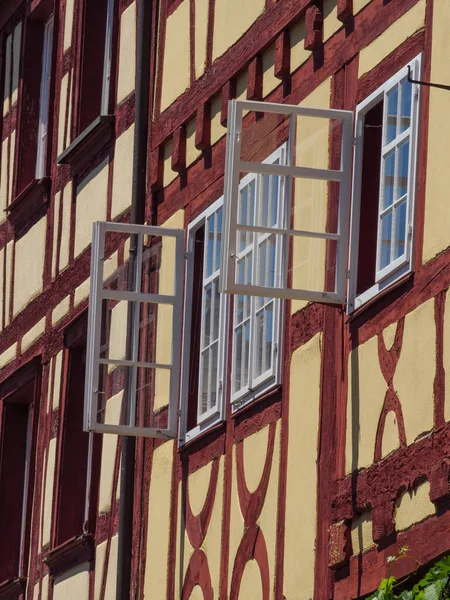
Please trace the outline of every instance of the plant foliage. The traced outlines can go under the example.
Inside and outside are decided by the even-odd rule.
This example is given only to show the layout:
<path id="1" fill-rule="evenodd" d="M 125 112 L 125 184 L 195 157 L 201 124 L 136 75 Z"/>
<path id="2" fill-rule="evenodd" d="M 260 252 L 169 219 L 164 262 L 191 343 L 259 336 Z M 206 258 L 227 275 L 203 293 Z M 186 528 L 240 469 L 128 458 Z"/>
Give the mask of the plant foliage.
<path id="1" fill-rule="evenodd" d="M 398 590 L 400 584 L 395 577 L 391 574 L 386 578 L 382 580 L 376 593 L 369 598 L 369 600 L 450 600 L 450 555 L 436 562 L 420 580 L 411 589 L 402 591 Z M 387 562 L 393 566 L 398 560 L 406 558 L 411 559 L 412 557 L 407 555 L 408 547 L 401 547 L 397 555 L 388 557 Z"/>

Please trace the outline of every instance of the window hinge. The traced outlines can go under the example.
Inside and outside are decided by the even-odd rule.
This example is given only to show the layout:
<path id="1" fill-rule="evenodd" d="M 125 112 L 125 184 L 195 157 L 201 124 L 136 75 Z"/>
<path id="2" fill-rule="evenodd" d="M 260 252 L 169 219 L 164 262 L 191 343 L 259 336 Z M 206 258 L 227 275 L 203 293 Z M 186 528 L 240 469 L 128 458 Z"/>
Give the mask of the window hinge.
<path id="1" fill-rule="evenodd" d="M 357 138 L 356 136 L 352 138 L 352 145 L 355 146 L 356 146 L 357 142 Z"/>
<path id="2" fill-rule="evenodd" d="M 412 223 L 408 224 L 408 235 L 411 236 L 412 236 L 413 230 L 412 224 L 410 224 Z"/>
<path id="3" fill-rule="evenodd" d="M 178 417 L 181 418 L 182 413 L 181 409 L 178 409 L 177 412 Z"/>
<path id="4" fill-rule="evenodd" d="M 350 279 L 350 271 L 348 268 L 345 272 L 346 279 Z"/>
<path id="5" fill-rule="evenodd" d="M 223 388 L 223 384 L 222 380 L 219 380 L 219 382 L 218 387 L 220 392 L 221 392 Z"/>
<path id="6" fill-rule="evenodd" d="M 274 353 L 277 354 L 278 352 L 278 343 L 275 342 L 274 345 Z"/>
<path id="7" fill-rule="evenodd" d="M 184 253 L 184 258 L 187 260 L 189 256 L 189 253 L 187 252 Z"/>

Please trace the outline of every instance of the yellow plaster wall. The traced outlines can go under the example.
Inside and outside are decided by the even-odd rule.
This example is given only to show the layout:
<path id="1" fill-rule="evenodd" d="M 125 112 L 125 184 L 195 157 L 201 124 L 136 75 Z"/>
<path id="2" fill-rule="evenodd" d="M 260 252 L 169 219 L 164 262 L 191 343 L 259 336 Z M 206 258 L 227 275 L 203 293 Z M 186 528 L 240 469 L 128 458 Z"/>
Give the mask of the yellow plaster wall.
<path id="1" fill-rule="evenodd" d="M 204 596 L 200 586 L 196 585 L 193 589 L 191 594 L 189 598 L 189 600 L 204 600 Z"/>
<path id="2" fill-rule="evenodd" d="M 343 26 L 342 22 L 337 19 L 337 0 L 324 0 L 323 9 L 323 38 L 324 42 L 330 38 L 335 32 Z"/>
<path id="3" fill-rule="evenodd" d="M 62 365 L 63 351 L 60 351 L 53 360 L 54 378 L 53 392 L 52 409 L 54 410 L 58 408 L 60 403 L 61 384 L 62 370 Z"/>
<path id="4" fill-rule="evenodd" d="M 258 17 L 264 12 L 265 4 L 265 0 L 248 0 L 244 3 L 239 0 L 216 0 L 215 5 L 213 45 L 213 61 L 224 53 L 240 38 L 241 38 Z"/>
<path id="5" fill-rule="evenodd" d="M 246 438 L 243 442 L 244 470 L 247 486 L 250 492 L 254 492 L 256 490 L 261 479 L 264 467 L 267 448 L 269 430 L 269 426 L 266 426 L 256 433 Z"/>
<path id="6" fill-rule="evenodd" d="M 43 524 L 42 545 L 45 546 L 50 543 L 51 532 L 52 514 L 53 493 L 53 489 L 55 469 L 56 447 L 56 437 L 50 440 L 47 452 L 48 459 L 46 472 L 45 487 L 45 493 L 43 507 Z"/>
<path id="7" fill-rule="evenodd" d="M 306 28 L 304 18 L 300 21 L 293 26 L 292 26 L 289 32 L 290 34 L 291 60 L 291 72 L 295 71 L 299 67 L 308 59 L 312 52 L 304 49 L 304 42 L 306 35 Z"/>
<path id="8" fill-rule="evenodd" d="M 58 126 L 58 142 L 57 147 L 58 155 L 61 154 L 65 147 L 65 131 L 66 109 L 68 101 L 68 93 L 69 73 L 67 73 L 61 78 L 60 99 L 59 111 Z"/>
<path id="9" fill-rule="evenodd" d="M 189 87 L 190 81 L 190 27 L 189 0 L 183 0 L 176 10 L 167 18 L 166 27 L 162 81 L 161 104 L 161 111 L 165 110 L 169 105 Z"/>
<path id="10" fill-rule="evenodd" d="M 168 364 L 171 360 L 172 354 L 172 327 L 173 309 L 171 305 L 160 305 L 158 308 L 158 323 L 156 335 L 156 362 Z M 159 288 L 158 293 L 173 295 L 174 289 L 175 239 L 167 237 L 163 239 L 161 254 L 161 266 L 159 272 Z M 168 370 L 158 369 L 155 374 L 155 386 L 154 403 L 155 411 L 168 404 L 170 384 L 170 373 Z M 166 221 L 162 226 L 167 228 L 184 229 L 184 210 L 179 210 Z"/>
<path id="11" fill-rule="evenodd" d="M 9 34 L 6 38 L 5 44 L 4 57 L 4 72 L 5 74 L 4 79 L 3 102 L 3 115 L 6 116 L 9 111 L 10 97 L 11 91 L 10 87 L 11 75 L 12 49 L 12 34 Z"/>
<path id="12" fill-rule="evenodd" d="M 117 95 L 117 103 L 119 104 L 130 94 L 134 91 L 135 87 L 136 59 L 136 2 L 133 2 L 122 14 L 121 19 L 119 49 L 120 47 L 118 72 Z"/>
<path id="13" fill-rule="evenodd" d="M 377 337 L 373 337 L 350 353 L 348 364 L 347 429 L 346 434 L 346 472 L 349 473 L 356 469 L 373 464 L 376 435 L 379 420 L 387 387 L 379 366 Z"/>
<path id="14" fill-rule="evenodd" d="M 387 350 L 391 349 L 394 343 L 397 329 L 397 323 L 393 323 L 385 328 L 382 333 L 384 342 L 385 345 Z"/>
<path id="15" fill-rule="evenodd" d="M 450 222 L 450 206 L 447 200 L 448 190 L 447 178 L 441 175 L 447 170 L 447 158 L 450 154 L 450 135 L 443 135 L 443 124 L 447 123 L 450 110 L 450 95 L 430 87 L 427 171 L 423 253 L 423 261 L 427 262 L 444 249 L 450 245 L 447 223 Z M 448 82 L 448 57 L 450 53 L 450 38 L 448 34 L 448 24 L 450 17 L 450 2 L 434 2 L 433 9 L 431 67 L 430 81 Z"/>
<path id="16" fill-rule="evenodd" d="M 400 444 L 398 424 L 397 419 L 394 412 L 390 411 L 386 416 L 383 436 L 382 441 L 382 456 L 383 458 L 388 455 L 392 452 L 399 448 Z"/>
<path id="17" fill-rule="evenodd" d="M 54 325 L 65 317 L 69 311 L 70 305 L 70 296 L 66 296 L 55 308 L 52 312 L 52 325 Z"/>
<path id="18" fill-rule="evenodd" d="M 205 69 L 206 55 L 207 31 L 209 2 L 207 0 L 195 0 L 195 77 L 197 79 L 203 75 Z"/>
<path id="19" fill-rule="evenodd" d="M 293 288 L 323 290 L 325 273 L 325 256 L 326 244 L 321 240 L 296 236 L 293 240 L 292 283 Z M 294 182 L 294 228 L 313 231 L 325 231 L 328 201 L 327 182 L 302 179 Z M 325 119 L 314 119 L 300 116 L 297 120 L 296 143 L 296 165 L 305 167 L 328 168 L 329 152 L 329 121 Z M 314 90 L 300 105 L 309 107 L 326 108 L 330 107 L 331 79 L 329 78 Z M 304 306 L 306 302 L 302 301 L 292 301 L 292 314 Z"/>
<path id="20" fill-rule="evenodd" d="M 8 172 L 7 168 L 8 164 L 8 151 L 9 137 L 2 142 L 1 147 L 1 158 L 0 189 L 0 222 L 3 222 L 6 218 L 6 214 L 5 210 L 7 206 L 8 202 L 8 188 L 7 184 Z"/>
<path id="21" fill-rule="evenodd" d="M 3 290 L 4 281 L 5 275 L 4 270 L 4 266 L 5 250 L 0 248 L 0 289 Z M 3 297 L 3 293 L 1 293 L 0 296 L 0 314 L 1 316 L 3 313 L 3 304 L 4 306 Z M 0 316 L 0 331 L 3 327 L 2 317 Z"/>
<path id="22" fill-rule="evenodd" d="M 425 0 L 420 0 L 413 7 L 397 20 L 377 38 L 367 46 L 361 50 L 359 55 L 358 72 L 359 78 L 381 62 L 384 58 L 418 30 L 424 27 L 425 21 L 425 8 L 426 4 Z"/>
<path id="23" fill-rule="evenodd" d="M 115 498 L 112 497 L 113 483 L 117 449 L 118 436 L 114 435 L 103 435 L 103 444 L 101 460 L 101 468 L 99 492 L 99 499 L 98 510 L 100 514 L 109 511 L 113 500 L 119 498 L 120 492 L 120 467 Z M 122 402 L 123 391 L 107 400 L 105 422 L 115 424 L 119 424 Z"/>
<path id="24" fill-rule="evenodd" d="M 221 115 L 221 98 L 220 95 L 211 100 L 211 144 L 213 145 L 226 134 L 227 128 L 223 126 L 220 121 Z M 246 99 L 247 86 L 248 80 L 248 71 L 246 70 L 236 77 L 236 98 L 240 100 Z"/>
<path id="25" fill-rule="evenodd" d="M 17 102 L 18 97 L 19 77 L 19 72 L 21 52 L 21 44 L 22 26 L 22 22 L 19 22 L 14 29 L 12 50 L 13 54 L 12 76 L 11 105 L 14 106 Z"/>
<path id="26" fill-rule="evenodd" d="M 107 541 L 103 542 L 96 547 L 95 565 L 94 596 L 94 600 L 101 600 L 101 585 L 105 569 L 107 569 L 105 592 L 104 600 L 115 599 L 116 589 L 117 567 L 118 543 L 118 535 L 111 537 L 109 559 L 106 564 L 106 557 Z"/>
<path id="27" fill-rule="evenodd" d="M 296 350 L 292 355 L 290 373 L 289 424 L 284 423 L 288 428 L 288 450 L 286 495 L 284 584 L 283 591 L 286 598 L 298 598 L 300 589 L 303 598 L 312 598 L 314 594 L 314 572 L 316 525 L 316 500 L 317 480 L 316 469 L 319 417 L 321 350 L 321 337 L 318 333 L 308 342 Z"/>
<path id="28" fill-rule="evenodd" d="M 70 227 L 71 225 L 70 221 L 71 213 L 72 197 L 73 183 L 71 180 L 65 187 L 63 191 L 63 196 L 61 209 L 62 211 L 62 230 L 59 260 L 59 270 L 60 272 L 68 266 L 69 262 Z"/>
<path id="29" fill-rule="evenodd" d="M 88 600 L 89 596 L 89 563 L 85 562 L 68 571 L 59 577 L 55 578 L 53 596 L 53 600 Z"/>
<path id="30" fill-rule="evenodd" d="M 268 553 L 269 572 L 271 585 L 273 589 L 276 563 L 276 547 L 277 525 L 278 497 L 279 474 L 280 454 L 280 441 L 281 421 L 278 421 L 276 427 L 275 442 L 270 477 L 264 503 L 258 523 L 264 535 Z M 248 482 L 248 469 L 245 470 L 246 479 Z"/>
<path id="31" fill-rule="evenodd" d="M 207 494 L 210 479 L 212 463 L 209 464 L 196 471 L 189 476 L 189 498 L 192 511 L 194 515 L 199 515 L 204 505 Z"/>
<path id="32" fill-rule="evenodd" d="M 21 350 L 23 352 L 28 348 L 44 333 L 46 320 L 47 319 L 43 318 L 30 329 L 26 332 L 22 339 Z"/>
<path id="33" fill-rule="evenodd" d="M 75 241 L 75 256 L 77 256 L 90 245 L 92 238 L 92 223 L 95 221 L 106 221 L 106 215 L 109 164 L 107 158 L 96 168 L 77 186 L 76 193 L 76 218 Z"/>
<path id="34" fill-rule="evenodd" d="M 6 306 L 5 315 L 5 324 L 8 325 L 10 321 L 10 315 L 9 311 L 11 296 L 11 281 L 13 273 L 13 263 L 14 241 L 12 240 L 6 244 L 6 257 L 5 280 L 5 308 Z"/>
<path id="35" fill-rule="evenodd" d="M 413 490 L 404 492 L 396 501 L 395 522 L 397 531 L 402 531 L 436 513 L 434 504 L 429 499 L 430 486 L 429 482 L 425 481 Z"/>
<path id="36" fill-rule="evenodd" d="M 363 513 L 353 520 L 351 524 L 351 529 L 352 551 L 353 555 L 359 554 L 370 547 L 374 545 L 372 534 L 372 523 L 371 512 L 369 511 Z"/>
<path id="37" fill-rule="evenodd" d="M 128 302 L 124 301 L 120 301 L 115 305 L 111 311 L 111 317 L 109 335 L 109 357 L 116 359 L 124 359 L 126 352 L 126 338 L 127 326 Z M 111 371 L 114 369 L 114 365 L 110 365 L 107 370 Z"/>
<path id="38" fill-rule="evenodd" d="M 74 0 L 66 0 L 65 10 L 64 31 L 64 35 L 63 48 L 65 52 L 70 46 L 72 41 L 73 20 L 74 14 Z"/>
<path id="39" fill-rule="evenodd" d="M 166 596 L 167 565 L 169 542 L 170 504 L 174 441 L 168 441 L 154 450 L 150 486 L 147 543 L 147 565 L 151 565 L 152 569 L 146 568 L 144 582 L 144 595 L 147 600 L 160 600 Z"/>
<path id="40" fill-rule="evenodd" d="M 434 317 L 434 299 L 431 299 L 406 316 L 402 350 L 395 374 L 393 382 L 402 406 L 407 441 L 408 445 L 412 443 L 420 436 L 433 428 L 433 414 L 434 382 L 436 367 L 436 335 Z M 413 372 L 415 377 L 410 377 Z"/>
<path id="41" fill-rule="evenodd" d="M 6 209 L 8 202 L 8 197 L 7 182 L 8 172 L 7 168 L 8 160 L 8 137 L 1 143 L 0 180 L 0 223 L 6 221 Z"/>
<path id="42" fill-rule="evenodd" d="M 54 222 L 53 231 L 52 254 L 52 267 L 51 271 L 53 280 L 56 277 L 57 273 L 57 261 L 58 239 L 59 217 L 61 201 L 61 192 L 57 192 L 55 195 L 54 204 Z"/>
<path id="43" fill-rule="evenodd" d="M 224 470 L 224 457 L 220 457 L 219 462 L 218 477 L 215 500 L 208 529 L 202 547 L 208 558 L 208 564 L 211 577 L 211 583 L 215 593 L 214 597 L 218 597 L 219 587 L 221 562 L 222 558 L 222 529 L 223 507 L 223 492 Z"/>
<path id="44" fill-rule="evenodd" d="M 168 186 L 171 182 L 175 180 L 178 174 L 172 170 L 171 165 L 173 143 L 171 139 L 167 144 L 164 145 L 163 154 L 163 162 L 164 160 L 163 169 L 163 185 L 164 187 Z"/>
<path id="45" fill-rule="evenodd" d="M 264 98 L 277 87 L 281 82 L 277 77 L 276 79 L 274 72 L 275 50 L 275 46 L 270 46 L 267 50 L 263 52 L 262 56 L 263 72 L 263 96 Z"/>
<path id="46" fill-rule="evenodd" d="M 14 343 L 14 344 L 5 350 L 0 356 L 0 368 L 2 368 L 16 357 L 17 349 L 17 343 Z"/>
<path id="47" fill-rule="evenodd" d="M 196 123 L 195 119 L 193 119 L 187 123 L 186 128 L 186 165 L 189 166 L 194 162 L 201 156 L 202 152 L 195 147 L 195 143 Z"/>
<path id="48" fill-rule="evenodd" d="M 353 14 L 355 15 L 362 10 L 365 6 L 371 2 L 371 0 L 353 0 Z"/>
<path id="49" fill-rule="evenodd" d="M 90 290 L 90 279 L 87 279 L 75 289 L 74 298 L 74 302 L 76 307 L 79 304 L 88 297 Z"/>
<path id="50" fill-rule="evenodd" d="M 14 293 L 14 315 L 16 315 L 25 307 L 28 302 L 42 291 L 43 287 L 43 276 L 45 253 L 45 246 L 47 219 L 43 218 L 15 243 Z"/>
<path id="51" fill-rule="evenodd" d="M 229 557 L 228 580 L 228 585 L 230 588 L 234 562 L 234 561 L 240 542 L 244 533 L 244 522 L 240 508 L 237 484 L 236 470 L 236 460 L 235 447 L 232 456 L 232 469 L 231 488 L 230 505 L 225 509 L 229 510 L 230 516 L 229 543 Z"/>
<path id="52" fill-rule="evenodd" d="M 251 600 L 263 600 L 263 592 L 261 574 L 258 563 L 254 560 L 249 560 L 246 565 L 242 577 L 239 593 L 238 600 L 247 600 L 251 598 Z"/>

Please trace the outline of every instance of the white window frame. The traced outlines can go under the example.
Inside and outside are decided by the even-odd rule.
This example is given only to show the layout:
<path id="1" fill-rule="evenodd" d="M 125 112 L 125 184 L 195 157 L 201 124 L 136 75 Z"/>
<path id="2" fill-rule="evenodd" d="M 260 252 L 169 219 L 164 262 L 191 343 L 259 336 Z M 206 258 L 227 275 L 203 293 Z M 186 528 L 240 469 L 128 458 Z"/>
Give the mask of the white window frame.
<path id="1" fill-rule="evenodd" d="M 185 290 L 184 322 L 183 337 L 181 394 L 180 396 L 180 426 L 179 445 L 183 445 L 221 421 L 225 418 L 225 399 L 227 394 L 226 369 L 228 350 L 229 296 L 220 293 L 219 341 L 217 375 L 218 385 L 216 406 L 202 414 L 197 413 L 197 426 L 187 431 L 188 400 L 188 390 L 190 375 L 191 350 L 190 345 L 192 326 L 192 303 L 195 248 L 194 250 L 195 234 L 201 226 L 205 226 L 205 233 L 208 218 L 222 208 L 223 211 L 223 195 L 190 223 L 187 232 L 187 250 L 186 254 L 187 262 Z M 205 267 L 207 246 L 207 240 L 205 234 L 204 247 L 204 257 L 202 269 L 202 286 L 204 287 L 207 278 L 203 275 Z M 202 303 L 201 339 L 203 337 L 204 294 L 202 290 Z M 223 238 L 224 220 L 224 212 L 222 213 L 222 231 L 221 254 L 223 250 L 224 244 Z M 200 404 L 201 382 L 201 373 L 199 373 L 198 396 Z M 200 369 L 200 355 L 198 359 Z"/>
<path id="2" fill-rule="evenodd" d="M 350 276 L 348 288 L 348 313 L 354 311 L 412 271 L 412 251 L 414 240 L 414 218 L 417 177 L 418 121 L 420 106 L 420 86 L 412 83 L 411 125 L 403 134 L 397 134 L 392 142 L 385 144 L 385 140 L 387 117 L 387 94 L 397 84 L 406 78 L 410 67 L 412 79 L 420 79 L 422 64 L 422 54 L 420 54 L 399 71 L 358 105 L 356 109 L 355 132 L 355 147 L 353 171 L 353 181 L 350 248 Z M 405 253 L 385 267 L 380 269 L 379 263 L 381 234 L 380 220 L 380 210 L 382 205 L 383 167 L 383 160 L 380 167 L 380 186 L 379 197 L 375 284 L 361 294 L 357 296 L 358 255 L 361 203 L 362 170 L 364 141 L 364 122 L 366 113 L 382 100 L 384 100 L 383 113 L 383 130 L 382 155 L 408 138 L 410 145 L 408 173 L 408 182 L 406 218 Z"/>
<path id="3" fill-rule="evenodd" d="M 112 42 L 113 28 L 114 8 L 115 0 L 108 0 L 107 7 L 105 38 L 104 60 L 102 84 L 101 107 L 100 114 L 103 116 L 109 114 L 110 84 L 111 73 L 112 55 L 113 46 Z"/>
<path id="4" fill-rule="evenodd" d="M 177 431 L 177 416 L 180 373 L 180 349 L 181 339 L 184 251 L 184 230 L 148 226 L 106 222 L 94 222 L 91 256 L 91 278 L 88 323 L 84 418 L 84 430 L 97 432 L 148 437 L 175 438 Z M 98 385 L 100 364 L 119 366 L 119 365 L 131 367 L 131 385 L 136 395 L 137 375 L 137 367 L 152 368 L 162 368 L 170 370 L 170 390 L 168 400 L 168 429 L 99 423 L 97 419 L 98 407 Z M 102 302 L 105 299 L 134 302 L 139 307 L 140 302 L 150 302 L 156 304 L 173 305 L 172 332 L 172 354 L 170 363 L 162 364 L 139 361 L 139 325 L 140 311 L 135 309 L 134 336 L 131 360 L 107 359 L 101 357 Z M 140 292 L 143 255 L 143 236 L 153 236 L 175 238 L 174 290 L 172 295 Z M 105 255 L 105 232 L 114 232 L 136 235 L 138 239 L 138 248 L 136 261 L 135 291 L 108 290 L 104 288 L 103 276 Z M 129 423 L 134 422 L 136 406 L 132 403 L 130 407 Z"/>
<path id="5" fill-rule="evenodd" d="M 303 300 L 337 304 L 345 304 L 347 281 L 346 275 L 348 246 L 350 201 L 353 112 L 341 110 L 308 108 L 299 106 L 250 101 L 231 100 L 228 107 L 227 149 L 225 175 L 225 235 L 226 245 L 222 257 L 222 292 L 229 293 Z M 237 233 L 239 231 L 271 233 L 284 236 L 286 242 L 294 236 L 336 241 L 338 247 L 336 259 L 335 288 L 333 292 L 326 292 L 322 290 L 306 290 L 283 287 L 274 288 L 236 283 Z M 238 207 L 239 179 L 242 172 L 246 173 L 269 174 L 284 176 L 286 180 L 286 227 L 282 228 L 254 227 L 238 225 Z M 337 233 L 303 231 L 291 229 L 291 183 L 293 177 L 340 182 L 340 192 Z M 342 125 L 341 166 L 338 170 L 298 167 L 293 164 L 295 136 L 295 121 L 297 116 L 302 116 L 340 120 Z M 289 116 L 290 124 L 286 165 L 275 165 L 241 160 L 241 139 L 243 111 L 279 114 Z M 285 280 L 287 273 L 287 261 L 285 261 Z"/>
<path id="6" fill-rule="evenodd" d="M 259 375 L 255 377 L 256 365 L 256 328 L 257 314 L 261 307 L 256 308 L 257 296 L 249 296 L 248 301 L 250 305 L 250 328 L 248 385 L 237 390 L 232 389 L 235 378 L 236 358 L 235 335 L 236 321 L 235 323 L 237 298 L 235 294 L 232 321 L 232 329 L 231 394 L 230 398 L 234 411 L 251 402 L 257 397 L 280 383 L 280 376 L 282 356 L 281 333 L 281 323 L 284 317 L 284 304 L 280 299 L 270 294 L 266 297 L 273 299 L 273 328 L 272 367 Z M 279 180 L 277 222 L 281 228 L 285 227 L 287 216 L 287 202 L 286 198 L 287 190 L 287 180 L 281 176 Z M 263 174 L 248 173 L 241 181 L 239 187 L 239 192 L 246 186 L 255 180 L 255 210 L 261 207 L 262 181 Z M 281 281 L 285 274 L 283 266 L 287 263 L 287 248 L 286 243 L 280 243 L 278 236 L 275 248 L 275 258 L 276 274 Z M 279 166 L 285 165 L 288 148 L 286 142 L 264 160 L 264 164 L 273 165 L 277 160 Z M 253 247 L 253 264 L 252 271 L 255 276 L 257 255 L 256 249 Z"/>
<path id="7" fill-rule="evenodd" d="M 39 106 L 39 119 L 37 141 L 36 168 L 35 173 L 36 179 L 42 179 L 46 174 L 46 158 L 48 131 L 49 108 L 50 94 L 51 74 L 53 40 L 54 19 L 52 14 L 44 24 L 44 31 L 42 57 L 42 63 Z"/>

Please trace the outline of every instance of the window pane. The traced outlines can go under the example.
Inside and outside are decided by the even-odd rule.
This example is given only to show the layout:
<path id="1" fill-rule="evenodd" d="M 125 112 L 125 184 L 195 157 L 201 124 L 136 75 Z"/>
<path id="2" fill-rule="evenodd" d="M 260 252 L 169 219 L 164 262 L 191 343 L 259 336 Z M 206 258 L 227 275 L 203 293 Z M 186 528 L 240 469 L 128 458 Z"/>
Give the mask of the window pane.
<path id="1" fill-rule="evenodd" d="M 263 374 L 271 368 L 272 364 L 273 325 L 273 299 L 268 304 L 257 313 L 256 318 L 256 347 L 255 376 L 257 377 Z"/>
<path id="2" fill-rule="evenodd" d="M 214 240 L 215 218 L 215 213 L 207 219 L 207 234 L 206 257 L 206 266 L 207 264 L 206 273 L 207 278 L 212 274 L 213 270 L 214 250 Z"/>
<path id="3" fill-rule="evenodd" d="M 263 175 L 262 178 L 263 193 L 262 197 L 261 218 L 261 225 L 267 227 L 273 227 L 277 225 L 278 217 L 278 200 L 279 176 Z M 278 165 L 278 160 L 273 163 Z"/>
<path id="4" fill-rule="evenodd" d="M 275 286 L 275 269 L 276 247 L 276 236 L 273 233 L 258 245 L 259 255 L 259 262 L 258 285 L 273 287 Z"/>
<path id="5" fill-rule="evenodd" d="M 234 374 L 234 390 L 237 391 L 248 386 L 249 368 L 250 322 L 248 319 L 245 323 L 237 327 L 235 331 L 234 350 L 235 363 Z"/>
<path id="6" fill-rule="evenodd" d="M 406 130 L 410 126 L 411 118 L 411 107 L 412 85 L 406 78 L 401 84 L 401 110 L 400 129 L 400 133 Z"/>
<path id="7" fill-rule="evenodd" d="M 380 259 L 380 270 L 390 264 L 392 229 L 392 211 L 390 211 L 382 217 L 381 230 L 381 236 Z"/>
<path id="8" fill-rule="evenodd" d="M 218 280 L 217 278 L 212 282 L 213 298 L 214 302 L 213 303 L 214 308 L 213 311 L 213 318 L 211 330 L 212 330 L 212 342 L 216 341 L 219 336 L 220 314 L 220 301 Z"/>
<path id="9" fill-rule="evenodd" d="M 406 223 L 406 200 L 399 204 L 396 208 L 395 246 L 394 251 L 394 259 L 402 256 L 405 252 Z"/>
<path id="10" fill-rule="evenodd" d="M 410 148 L 409 139 L 399 146 L 399 156 L 398 189 L 397 198 L 401 198 L 402 196 L 406 195 L 408 187 L 408 178 L 409 156 L 409 146 Z"/>
<path id="11" fill-rule="evenodd" d="M 387 109 L 387 120 L 386 143 L 390 142 L 396 137 L 397 133 L 397 117 L 398 95 L 398 88 L 393 89 L 387 96 L 388 100 Z"/>
<path id="12" fill-rule="evenodd" d="M 382 204 L 383 210 L 391 205 L 392 205 L 394 197 L 394 183 L 395 161 L 395 149 L 385 157 L 384 162 L 384 185 L 382 191 L 383 199 Z"/>
<path id="13" fill-rule="evenodd" d="M 204 348 L 210 344 L 210 339 L 211 331 L 210 327 L 211 321 L 212 299 L 212 294 L 213 292 L 212 287 L 212 283 L 206 285 L 204 291 L 204 297 L 203 326 L 204 324 L 203 342 L 202 346 Z"/>
<path id="14" fill-rule="evenodd" d="M 221 252 L 222 227 L 222 216 L 223 212 L 222 207 L 217 210 L 216 216 L 216 230 L 217 228 L 216 237 L 216 253 L 215 270 L 218 270 L 220 268 Z"/>
<path id="15" fill-rule="evenodd" d="M 210 367 L 209 363 L 210 357 L 210 350 L 208 349 L 201 353 L 201 381 L 200 392 L 199 413 L 202 414 L 206 412 L 208 408 L 208 395 L 209 373 Z"/>

